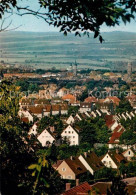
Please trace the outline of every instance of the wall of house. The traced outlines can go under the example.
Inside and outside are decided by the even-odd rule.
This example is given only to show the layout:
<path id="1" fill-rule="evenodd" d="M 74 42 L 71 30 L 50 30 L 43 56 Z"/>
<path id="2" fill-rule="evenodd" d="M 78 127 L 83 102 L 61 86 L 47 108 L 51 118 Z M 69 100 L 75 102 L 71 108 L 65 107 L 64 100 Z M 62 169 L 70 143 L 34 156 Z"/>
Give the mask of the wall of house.
<path id="1" fill-rule="evenodd" d="M 79 136 L 77 132 L 69 125 L 62 133 L 61 135 L 63 139 L 64 138 L 66 137 L 69 141 L 71 146 L 72 145 L 79 145 Z"/>
<path id="2" fill-rule="evenodd" d="M 52 111 L 52 115 L 59 115 L 60 112 L 58 111 Z"/>
<path id="3" fill-rule="evenodd" d="M 47 142 L 50 142 L 51 145 L 55 139 L 54 139 L 50 133 L 46 130 L 45 130 L 37 137 L 39 138 L 37 138 L 42 145 L 43 147 L 47 145 Z"/>
<path id="4" fill-rule="evenodd" d="M 118 126 L 118 122 L 117 121 L 115 122 L 114 123 L 111 127 L 111 130 L 114 131 L 114 129 Z"/>
<path id="5" fill-rule="evenodd" d="M 75 174 L 74 173 L 71 169 L 64 160 L 57 169 L 57 170 L 60 174 L 63 179 L 75 180 L 76 178 Z"/>
<path id="6" fill-rule="evenodd" d="M 71 115 L 67 120 L 66 122 L 67 124 L 71 124 L 74 123 L 74 119 Z"/>
<path id="7" fill-rule="evenodd" d="M 102 160 L 101 160 L 104 165 L 109 168 L 112 168 L 117 169 L 117 166 L 108 154 L 106 154 Z"/>
<path id="8" fill-rule="evenodd" d="M 93 170 L 86 161 L 81 154 L 79 157 L 79 159 L 81 162 L 89 172 L 93 175 L 94 175 L 94 171 Z"/>
<path id="9" fill-rule="evenodd" d="M 37 125 L 35 123 L 30 130 L 28 134 L 31 135 L 33 134 L 34 135 L 38 134 L 37 133 Z"/>

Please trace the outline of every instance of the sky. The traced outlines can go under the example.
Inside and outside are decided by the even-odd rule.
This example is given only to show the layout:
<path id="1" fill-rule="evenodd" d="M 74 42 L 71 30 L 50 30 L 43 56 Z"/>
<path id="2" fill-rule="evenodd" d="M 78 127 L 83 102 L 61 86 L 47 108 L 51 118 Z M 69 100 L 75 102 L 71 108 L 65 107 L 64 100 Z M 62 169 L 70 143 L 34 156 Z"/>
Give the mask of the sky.
<path id="1" fill-rule="evenodd" d="M 17 31 L 22 31 L 39 32 L 59 32 L 59 29 L 54 27 L 55 26 L 49 26 L 43 19 L 39 19 L 34 16 L 31 15 L 21 16 L 15 14 L 9 18 L 5 23 L 6 26 L 12 19 L 12 25 L 11 23 L 10 29 L 18 28 L 15 30 Z M 104 24 L 101 28 L 101 32 L 119 31 L 136 32 L 136 21 L 132 20 L 131 23 L 128 23 L 125 25 L 121 22 L 119 26 L 118 25 L 114 27 L 108 27 L 105 25 Z M 29 4 L 34 10 L 38 10 L 39 8 L 38 0 L 24 0 L 22 4 L 22 2 L 23 1 L 19 0 L 20 5 L 25 7 L 26 6 Z"/>

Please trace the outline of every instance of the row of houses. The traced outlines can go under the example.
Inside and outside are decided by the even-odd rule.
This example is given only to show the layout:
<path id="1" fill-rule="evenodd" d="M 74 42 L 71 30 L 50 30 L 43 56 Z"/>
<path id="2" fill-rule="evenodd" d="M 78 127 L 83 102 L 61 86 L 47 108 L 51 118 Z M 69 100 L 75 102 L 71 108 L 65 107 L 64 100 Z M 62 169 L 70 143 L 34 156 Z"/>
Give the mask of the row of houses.
<path id="1" fill-rule="evenodd" d="M 58 171 L 62 179 L 69 180 L 74 180 L 78 179 L 87 172 L 88 172 L 92 175 L 93 175 L 99 170 L 100 170 L 105 167 L 116 169 L 118 169 L 121 163 L 122 163 L 125 165 L 127 165 L 128 161 L 135 157 L 136 157 L 134 150 L 130 148 L 122 153 L 118 153 L 120 152 L 118 150 L 114 151 L 109 151 L 104 155 L 102 157 L 98 157 L 94 152 L 87 151 L 89 152 L 84 152 L 84 153 L 76 157 L 70 156 L 72 157 L 62 160 L 58 160 L 54 165 L 53 163 L 53 168 Z"/>

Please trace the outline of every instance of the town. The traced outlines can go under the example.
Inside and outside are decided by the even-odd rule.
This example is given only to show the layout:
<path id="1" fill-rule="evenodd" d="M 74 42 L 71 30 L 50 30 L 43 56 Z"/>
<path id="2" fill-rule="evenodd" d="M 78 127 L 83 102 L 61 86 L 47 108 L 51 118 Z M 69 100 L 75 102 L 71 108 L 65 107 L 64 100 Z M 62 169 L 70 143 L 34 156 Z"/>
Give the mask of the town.
<path id="1" fill-rule="evenodd" d="M 53 178 L 58 181 L 56 188 L 51 190 L 46 184 L 48 194 L 88 194 L 89 192 L 95 194 L 107 194 L 107 191 L 111 189 L 113 184 L 120 185 L 124 184 L 124 190 L 127 190 L 128 194 L 135 194 L 136 190 L 136 71 L 130 61 L 127 65 L 127 71 L 120 72 L 118 71 L 102 70 L 78 69 L 78 64 L 76 61 L 66 69 L 57 69 L 53 68 L 48 70 L 23 68 L 17 68 L 1 69 L 1 88 L 8 85 L 8 81 L 12 85 L 14 89 L 10 89 L 8 95 L 3 94 L 1 89 L 1 110 L 5 100 L 8 102 L 8 96 L 13 100 L 18 100 L 18 110 L 17 117 L 23 129 L 21 139 L 26 146 L 28 153 L 35 156 L 36 160 L 39 156 L 39 152 L 43 152 L 50 166 L 51 173 L 57 175 Z M 29 169 L 34 171 L 32 175 L 35 176 L 36 172 L 34 164 L 29 166 Z M 120 180 L 115 181 L 112 179 L 119 175 Z M 9 103 L 9 109 L 12 107 Z"/>

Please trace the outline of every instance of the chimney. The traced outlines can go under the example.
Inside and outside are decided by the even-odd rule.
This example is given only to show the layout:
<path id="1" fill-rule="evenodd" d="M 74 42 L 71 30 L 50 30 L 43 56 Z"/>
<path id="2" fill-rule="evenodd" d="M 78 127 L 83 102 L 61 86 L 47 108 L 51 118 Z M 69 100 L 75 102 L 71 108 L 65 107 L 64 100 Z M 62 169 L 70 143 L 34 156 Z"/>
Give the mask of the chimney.
<path id="1" fill-rule="evenodd" d="M 70 159 L 73 160 L 73 156 L 70 156 Z"/>
<path id="2" fill-rule="evenodd" d="M 79 186 L 79 179 L 76 179 L 76 186 Z"/>
<path id="3" fill-rule="evenodd" d="M 119 150 L 117 149 L 116 148 L 116 153 L 119 154 Z"/>
<path id="4" fill-rule="evenodd" d="M 66 191 L 70 190 L 71 186 L 71 183 L 66 183 Z"/>
<path id="5" fill-rule="evenodd" d="M 90 153 L 90 150 L 88 150 L 88 153 Z"/>
<path id="6" fill-rule="evenodd" d="M 87 152 L 84 152 L 84 155 L 86 159 L 87 157 Z"/>
<path id="7" fill-rule="evenodd" d="M 54 126 L 50 126 L 50 131 L 52 132 L 56 131 L 55 130 Z"/>

